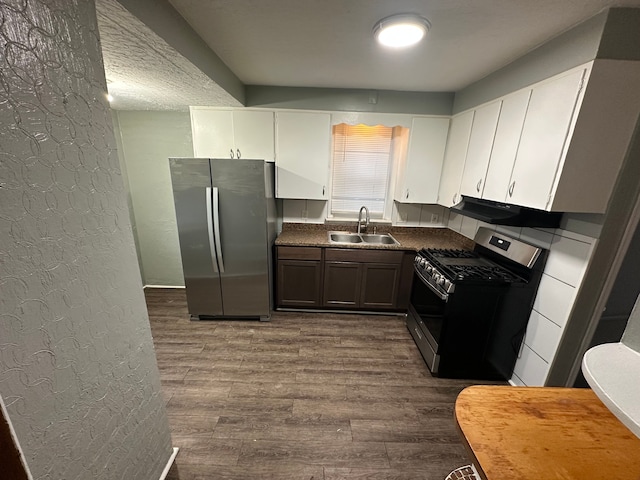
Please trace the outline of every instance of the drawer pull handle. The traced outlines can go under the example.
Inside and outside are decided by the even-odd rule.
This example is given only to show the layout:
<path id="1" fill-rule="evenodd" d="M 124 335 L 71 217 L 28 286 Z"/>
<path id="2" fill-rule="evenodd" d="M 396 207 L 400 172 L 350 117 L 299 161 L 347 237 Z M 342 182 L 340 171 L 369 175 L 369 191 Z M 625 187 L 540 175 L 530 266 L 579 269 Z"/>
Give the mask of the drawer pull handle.
<path id="1" fill-rule="evenodd" d="M 419 332 L 417 327 L 414 327 L 414 330 L 420 339 L 421 340 L 422 340 L 422 336 Z"/>

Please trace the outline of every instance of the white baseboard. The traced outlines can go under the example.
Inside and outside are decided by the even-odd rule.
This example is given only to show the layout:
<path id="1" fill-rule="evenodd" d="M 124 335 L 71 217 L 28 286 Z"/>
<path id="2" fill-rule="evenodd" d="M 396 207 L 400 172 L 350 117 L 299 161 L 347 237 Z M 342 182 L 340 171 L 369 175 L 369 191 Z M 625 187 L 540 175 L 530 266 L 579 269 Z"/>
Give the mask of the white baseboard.
<path id="1" fill-rule="evenodd" d="M 179 449 L 178 447 L 173 447 L 173 452 L 168 461 L 159 479 L 160 480 L 165 480 L 166 477 L 178 453 Z"/>
<path id="2" fill-rule="evenodd" d="M 144 285 L 143 287 L 144 289 L 149 288 L 154 288 L 173 289 L 185 289 L 185 286 L 181 286 L 161 285 Z"/>

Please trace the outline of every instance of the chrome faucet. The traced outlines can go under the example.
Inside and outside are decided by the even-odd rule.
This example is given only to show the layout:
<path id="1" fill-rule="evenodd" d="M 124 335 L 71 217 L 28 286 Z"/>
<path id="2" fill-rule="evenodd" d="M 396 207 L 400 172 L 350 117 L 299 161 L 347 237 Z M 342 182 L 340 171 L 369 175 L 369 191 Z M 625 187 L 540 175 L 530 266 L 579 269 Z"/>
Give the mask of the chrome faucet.
<path id="1" fill-rule="evenodd" d="M 362 219 L 362 215 L 364 209 L 366 215 L 365 218 L 364 230 L 367 231 L 368 226 L 370 222 L 370 217 L 368 208 L 365 205 L 360 208 L 358 220 L 357 233 L 359 234 L 361 233 Z"/>

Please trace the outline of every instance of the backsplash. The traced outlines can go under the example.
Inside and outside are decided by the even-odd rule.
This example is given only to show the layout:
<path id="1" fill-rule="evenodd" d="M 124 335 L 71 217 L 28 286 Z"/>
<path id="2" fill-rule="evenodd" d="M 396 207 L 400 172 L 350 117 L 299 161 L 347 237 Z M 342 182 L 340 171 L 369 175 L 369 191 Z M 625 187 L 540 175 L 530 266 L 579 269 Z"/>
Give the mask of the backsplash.
<path id="1" fill-rule="evenodd" d="M 170 436 L 120 171 L 115 147 L 93 2 L 23 0 L 19 2 L 0 2 L 0 232 L 0 393 L 34 479 L 158 479 L 172 452 Z"/>
<path id="2" fill-rule="evenodd" d="M 406 204 L 394 202 L 391 220 L 392 225 L 396 226 L 419 227 L 442 227 L 447 226 L 449 215 L 449 210 L 439 205 Z M 283 221 L 286 223 L 324 223 L 329 214 L 327 201 L 309 200 L 293 200 L 285 199 L 283 202 Z"/>

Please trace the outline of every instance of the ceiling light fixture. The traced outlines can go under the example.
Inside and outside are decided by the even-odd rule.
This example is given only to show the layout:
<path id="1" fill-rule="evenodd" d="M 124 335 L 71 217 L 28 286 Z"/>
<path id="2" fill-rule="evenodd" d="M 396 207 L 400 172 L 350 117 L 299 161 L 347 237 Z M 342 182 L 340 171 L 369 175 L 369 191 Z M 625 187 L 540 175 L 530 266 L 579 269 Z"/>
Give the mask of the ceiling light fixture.
<path id="1" fill-rule="evenodd" d="M 417 43 L 424 37 L 431 26 L 430 22 L 425 18 L 415 14 L 397 14 L 385 18 L 376 23 L 373 29 L 374 36 L 379 43 L 385 46 L 393 48 L 401 48 L 411 46 Z"/>

